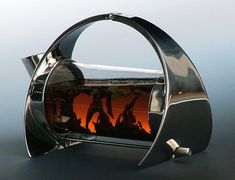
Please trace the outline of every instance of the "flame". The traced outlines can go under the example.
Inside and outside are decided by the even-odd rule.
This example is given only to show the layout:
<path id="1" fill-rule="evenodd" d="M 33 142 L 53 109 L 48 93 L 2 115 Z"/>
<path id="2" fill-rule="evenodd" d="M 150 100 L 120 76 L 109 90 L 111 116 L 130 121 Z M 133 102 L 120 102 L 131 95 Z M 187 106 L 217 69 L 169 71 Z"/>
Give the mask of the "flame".
<path id="1" fill-rule="evenodd" d="M 149 92 L 142 92 L 138 97 L 135 104 L 133 109 L 134 109 L 133 113 L 134 113 L 137 122 L 140 121 L 144 130 L 149 133 L 150 133 L 150 129 L 148 117 L 148 106 L 150 93 L 151 89 L 150 88 Z M 81 118 L 81 126 L 85 128 L 86 121 L 86 117 L 88 109 L 92 101 L 93 96 L 89 96 L 84 93 L 80 94 L 74 98 L 73 103 L 73 111 L 75 112 L 78 119 Z M 114 127 L 119 114 L 124 110 L 126 104 L 131 102 L 135 97 L 136 96 L 132 93 L 126 97 L 124 97 L 117 99 L 112 99 L 111 104 L 112 102 L 113 118 L 109 116 L 111 122 Z M 99 113 L 95 113 L 90 122 L 88 127 L 91 132 L 95 133 L 95 128 L 92 122 L 96 122 Z M 104 97 L 102 100 L 104 111 L 107 112 L 106 104 L 106 100 Z"/>

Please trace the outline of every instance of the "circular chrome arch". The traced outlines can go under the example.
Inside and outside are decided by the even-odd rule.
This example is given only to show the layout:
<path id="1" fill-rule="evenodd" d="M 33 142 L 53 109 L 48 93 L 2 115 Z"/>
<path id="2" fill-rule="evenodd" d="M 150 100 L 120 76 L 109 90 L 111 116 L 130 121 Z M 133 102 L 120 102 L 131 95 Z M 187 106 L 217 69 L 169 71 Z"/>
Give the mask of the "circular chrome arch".
<path id="1" fill-rule="evenodd" d="M 171 158 L 173 153 L 168 150 L 172 141 L 176 142 L 182 147 L 188 147 L 194 153 L 200 152 L 206 148 L 210 139 L 212 128 L 212 122 L 211 111 L 206 91 L 199 74 L 187 55 L 182 49 L 172 38 L 159 28 L 151 23 L 139 17 L 129 17 L 113 13 L 95 16 L 84 20 L 74 25 L 61 34 L 43 55 L 36 55 L 24 59 L 24 62 L 30 73 L 32 73 L 32 77 L 26 101 L 25 114 L 26 144 L 30 156 L 35 156 L 46 153 L 52 150 L 65 147 L 73 144 L 73 142 L 62 139 L 52 132 L 47 123 L 44 111 L 44 96 L 45 88 L 50 73 L 58 62 L 60 57 L 71 59 L 74 46 L 81 33 L 88 27 L 95 22 L 105 20 L 111 20 L 125 24 L 135 29 L 143 35 L 149 42 L 157 53 L 163 67 L 165 83 L 165 104 L 163 117 L 156 137 L 151 147 L 139 165 L 157 163 L 163 162 Z"/>

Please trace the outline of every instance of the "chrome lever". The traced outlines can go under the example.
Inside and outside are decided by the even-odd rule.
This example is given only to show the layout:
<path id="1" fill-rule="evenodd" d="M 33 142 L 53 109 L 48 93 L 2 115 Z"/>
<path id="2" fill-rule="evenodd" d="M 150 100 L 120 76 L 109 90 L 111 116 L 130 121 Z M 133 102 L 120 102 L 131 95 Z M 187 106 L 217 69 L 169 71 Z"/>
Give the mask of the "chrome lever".
<path id="1" fill-rule="evenodd" d="M 171 148 L 172 152 L 172 159 L 174 159 L 177 155 L 177 157 L 184 156 L 191 156 L 192 152 L 190 148 L 186 147 L 180 147 L 178 143 L 173 139 L 171 139 L 167 141 L 166 144 Z"/>

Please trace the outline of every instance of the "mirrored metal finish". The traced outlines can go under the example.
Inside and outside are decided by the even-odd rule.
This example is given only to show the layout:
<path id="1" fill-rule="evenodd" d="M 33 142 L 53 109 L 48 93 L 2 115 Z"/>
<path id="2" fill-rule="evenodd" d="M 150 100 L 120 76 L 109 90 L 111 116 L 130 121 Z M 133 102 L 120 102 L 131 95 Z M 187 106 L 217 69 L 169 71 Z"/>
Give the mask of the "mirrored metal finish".
<path id="1" fill-rule="evenodd" d="M 172 158 L 172 156 L 177 157 L 194 154 L 203 151 L 207 146 L 211 137 L 212 125 L 212 118 L 210 106 L 205 88 L 199 75 L 195 67 L 181 47 L 167 34 L 155 25 L 139 17 L 128 17 L 121 14 L 111 14 L 113 13 L 95 16 L 84 20 L 74 25 L 61 34 L 42 56 L 32 56 L 24 59 L 24 63 L 32 78 L 26 100 L 25 111 L 25 121 L 26 143 L 29 155 L 33 157 L 38 155 L 45 154 L 53 150 L 67 147 L 80 142 L 88 142 L 142 148 L 148 149 L 148 151 L 139 164 L 139 166 L 145 165 L 146 166 L 163 162 Z M 127 140 L 119 138 L 115 139 L 108 137 L 98 137 L 91 135 L 82 136 L 78 134 L 69 132 L 64 134 L 58 133 L 49 125 L 45 107 L 45 98 L 47 86 L 55 69 L 63 63 L 74 64 L 71 59 L 74 46 L 81 33 L 92 24 L 98 21 L 105 21 L 103 20 L 120 22 L 129 26 L 135 29 L 147 39 L 156 52 L 161 62 L 163 70 L 163 74 L 159 73 L 151 92 L 149 104 L 149 115 L 151 130 L 155 135 L 152 141 Z M 154 119 L 160 119 L 159 124 L 154 124 Z M 74 77 L 78 76 L 74 73 Z"/>
<path id="2" fill-rule="evenodd" d="M 22 58 L 22 60 L 27 70 L 29 75 L 32 76 L 33 73 L 36 68 L 37 65 L 42 58 L 44 54 L 43 53 L 41 54 L 34 55 L 24 58 Z"/>

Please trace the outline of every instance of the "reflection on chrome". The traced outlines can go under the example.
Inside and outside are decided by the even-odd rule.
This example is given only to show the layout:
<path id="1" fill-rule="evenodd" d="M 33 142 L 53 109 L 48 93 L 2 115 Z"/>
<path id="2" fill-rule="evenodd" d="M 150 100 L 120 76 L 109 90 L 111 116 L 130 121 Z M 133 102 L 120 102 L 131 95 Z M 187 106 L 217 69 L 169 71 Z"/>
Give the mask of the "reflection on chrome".
<path id="1" fill-rule="evenodd" d="M 139 17 L 131 17 L 113 13 L 104 14 L 88 18 L 74 25 L 61 34 L 45 53 L 28 57 L 23 59 L 24 64 L 31 77 L 31 81 L 25 104 L 25 136 L 27 149 L 30 157 L 41 155 L 57 149 L 65 148 L 83 142 L 104 144 L 147 149 L 146 154 L 140 162 L 139 166 L 161 163 L 170 159 L 193 154 L 203 151 L 207 146 L 211 137 L 212 125 L 212 116 L 207 94 L 199 74 L 189 58 L 182 49 L 172 38 L 159 28 L 151 23 Z M 75 43 L 84 30 L 97 21 L 108 21 L 123 23 L 135 29 L 148 40 L 156 52 L 161 62 L 163 70 L 105 65 L 100 62 L 96 64 L 89 64 L 77 62 L 71 59 Z"/>
<path id="2" fill-rule="evenodd" d="M 76 62 L 77 66 L 86 68 L 87 69 L 103 70 L 112 71 L 130 72 L 149 73 L 158 74 L 162 74 L 163 72 L 159 70 L 152 69 L 136 68 L 125 67 L 121 67 L 106 65 L 91 64 L 77 63 Z"/>

